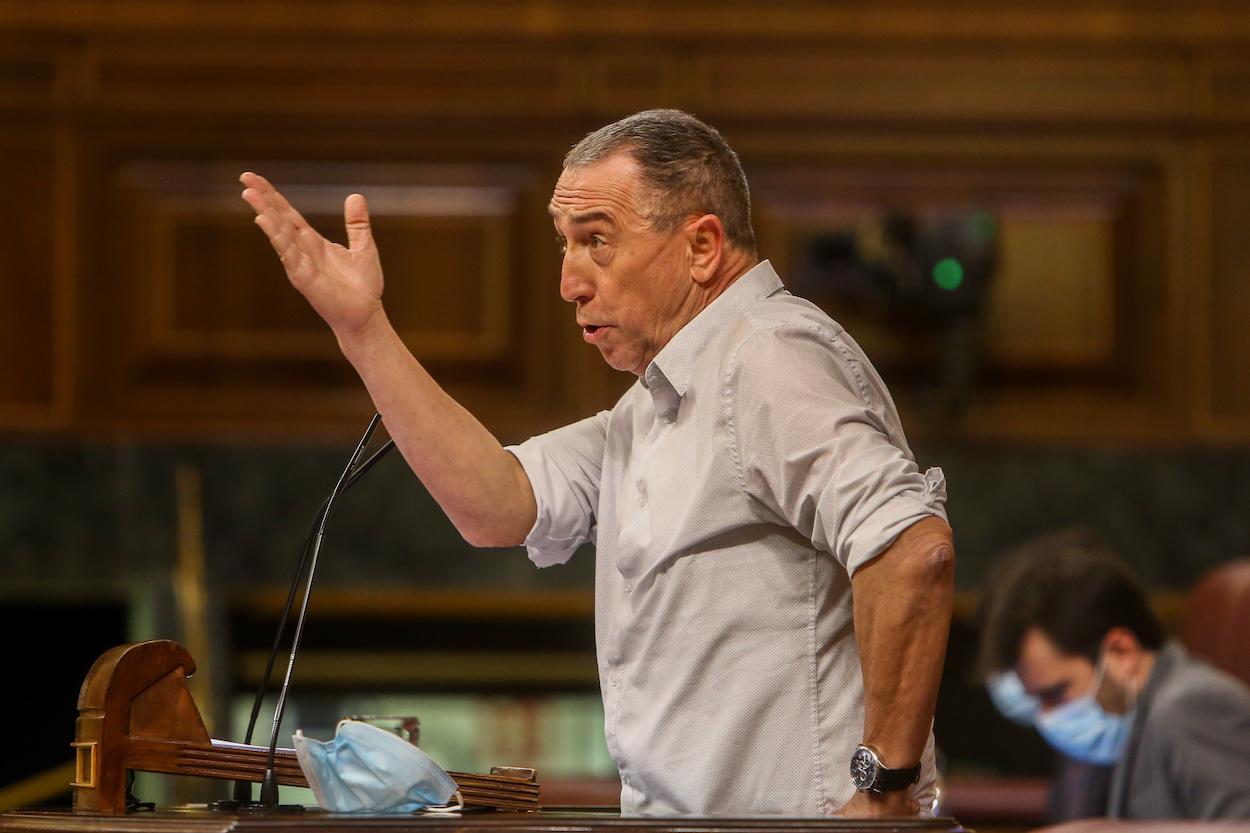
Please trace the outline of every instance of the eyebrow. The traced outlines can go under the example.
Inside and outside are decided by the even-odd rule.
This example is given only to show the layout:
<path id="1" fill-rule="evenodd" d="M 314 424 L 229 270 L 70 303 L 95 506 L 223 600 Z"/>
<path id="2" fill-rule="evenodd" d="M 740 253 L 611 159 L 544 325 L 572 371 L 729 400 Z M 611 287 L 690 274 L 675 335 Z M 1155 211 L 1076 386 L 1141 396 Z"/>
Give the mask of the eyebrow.
<path id="1" fill-rule="evenodd" d="M 588 212 L 569 215 L 569 222 L 575 225 L 582 225 L 598 221 L 602 221 L 610 225 L 615 225 L 615 221 L 613 217 L 609 212 L 602 210 L 594 210 Z M 557 212 L 549 206 L 548 213 L 554 217 Z"/>

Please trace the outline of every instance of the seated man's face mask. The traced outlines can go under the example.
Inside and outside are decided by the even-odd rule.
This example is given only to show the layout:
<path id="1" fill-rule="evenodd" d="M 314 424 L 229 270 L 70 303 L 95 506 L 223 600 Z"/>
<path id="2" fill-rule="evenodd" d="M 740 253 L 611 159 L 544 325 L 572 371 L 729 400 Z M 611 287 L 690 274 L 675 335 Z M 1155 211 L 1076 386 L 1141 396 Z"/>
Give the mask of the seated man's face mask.
<path id="1" fill-rule="evenodd" d="M 1025 726 L 1033 726 L 1040 711 L 1040 702 L 1038 698 L 1027 693 L 1018 675 L 1014 670 L 1008 669 L 993 675 L 986 680 L 986 686 L 992 701 L 1001 714 L 1013 722 Z"/>
<path id="2" fill-rule="evenodd" d="M 1123 752 L 1135 720 L 1136 690 L 1132 691 L 1128 711 L 1124 713 L 1108 713 L 1097 701 L 1097 695 L 1103 683 L 1106 669 L 1105 655 L 1099 660 L 1093 686 L 1085 695 L 1038 714 L 1036 726 L 1038 730 L 1051 745 L 1070 758 L 1089 763 L 1107 765 L 1116 764 Z"/>
<path id="3" fill-rule="evenodd" d="M 298 761 L 321 808 L 334 812 L 406 813 L 446 804 L 457 792 L 456 782 L 420 748 L 377 726 L 345 719 L 339 723 L 333 740 L 325 742 L 310 739 L 297 732 L 293 739 Z"/>

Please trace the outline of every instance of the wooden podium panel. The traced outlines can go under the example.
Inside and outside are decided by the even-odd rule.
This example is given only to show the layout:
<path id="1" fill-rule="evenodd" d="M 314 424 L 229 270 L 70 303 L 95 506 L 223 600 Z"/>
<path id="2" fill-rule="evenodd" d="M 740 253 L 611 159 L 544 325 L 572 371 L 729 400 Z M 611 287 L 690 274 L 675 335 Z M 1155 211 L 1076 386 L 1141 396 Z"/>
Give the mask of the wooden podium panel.
<path id="1" fill-rule="evenodd" d="M 610 831 L 643 831 L 647 833 L 888 833 L 967 833 L 953 818 L 912 818 L 849 819 L 828 817 L 623 817 L 613 810 L 566 809 L 531 812 L 486 812 L 458 815 L 406 815 L 376 816 L 326 813 L 321 811 L 233 814 L 190 808 L 119 816 L 105 816 L 67 812 L 39 811 L 16 812 L 0 815 L 0 831 L 87 833 L 251 833 L 321 831 L 344 833 L 363 831 L 429 830 L 449 833 L 456 831 L 490 831 L 498 833 L 606 833 Z"/>
<path id="2" fill-rule="evenodd" d="M 542 808 L 536 773 L 497 767 L 488 775 L 448 772 L 456 780 L 466 808 L 458 813 L 369 815 L 328 813 L 315 808 L 219 809 L 201 804 L 152 811 L 131 803 L 126 779 L 131 770 L 257 781 L 266 765 L 265 749 L 211 739 L 185 681 L 196 671 L 194 662 L 184 647 L 166 639 L 117 646 L 101 655 L 89 671 L 80 691 L 74 744 L 76 755 L 73 811 L 22 811 L 0 814 L 0 831 L 54 831 L 108 833 L 237 833 L 272 831 L 405 829 L 591 832 L 613 830 L 666 831 L 688 833 L 723 831 L 925 831 L 963 833 L 963 828 L 952 819 L 915 817 L 857 820 L 823 817 L 622 817 L 616 808 Z M 279 783 L 307 785 L 292 750 L 284 750 L 272 763 Z"/>

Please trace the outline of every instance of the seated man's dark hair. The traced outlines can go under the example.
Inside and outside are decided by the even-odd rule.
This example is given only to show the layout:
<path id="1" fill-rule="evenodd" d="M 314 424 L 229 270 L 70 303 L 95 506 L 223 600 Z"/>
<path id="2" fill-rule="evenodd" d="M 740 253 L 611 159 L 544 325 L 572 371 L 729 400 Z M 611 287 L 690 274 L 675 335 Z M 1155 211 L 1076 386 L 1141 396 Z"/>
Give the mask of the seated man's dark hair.
<path id="1" fill-rule="evenodd" d="M 977 668 L 983 677 L 1015 666 L 1024 633 L 1036 626 L 1063 652 L 1097 662 L 1103 637 L 1112 629 L 1121 626 L 1130 630 L 1145 649 L 1156 650 L 1163 645 L 1166 636 L 1142 589 L 1124 564 L 1084 531 L 1057 533 L 1033 542 L 1008 555 L 989 579 L 980 610 L 981 641 Z"/>

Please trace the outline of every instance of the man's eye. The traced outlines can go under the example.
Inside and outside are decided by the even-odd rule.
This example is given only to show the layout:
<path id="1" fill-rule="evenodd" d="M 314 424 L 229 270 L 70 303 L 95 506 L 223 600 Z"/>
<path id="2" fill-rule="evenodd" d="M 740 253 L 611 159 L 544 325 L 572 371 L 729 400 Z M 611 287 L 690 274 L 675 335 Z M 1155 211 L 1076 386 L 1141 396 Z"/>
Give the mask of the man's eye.
<path id="1" fill-rule="evenodd" d="M 1043 706 L 1049 708 L 1053 707 L 1064 702 L 1068 687 L 1068 683 L 1059 683 L 1037 692 L 1036 696 Z"/>
<path id="2" fill-rule="evenodd" d="M 593 234 L 590 239 L 590 244 L 592 248 L 601 246 L 606 245 L 606 239 L 602 236 L 597 234 Z"/>

